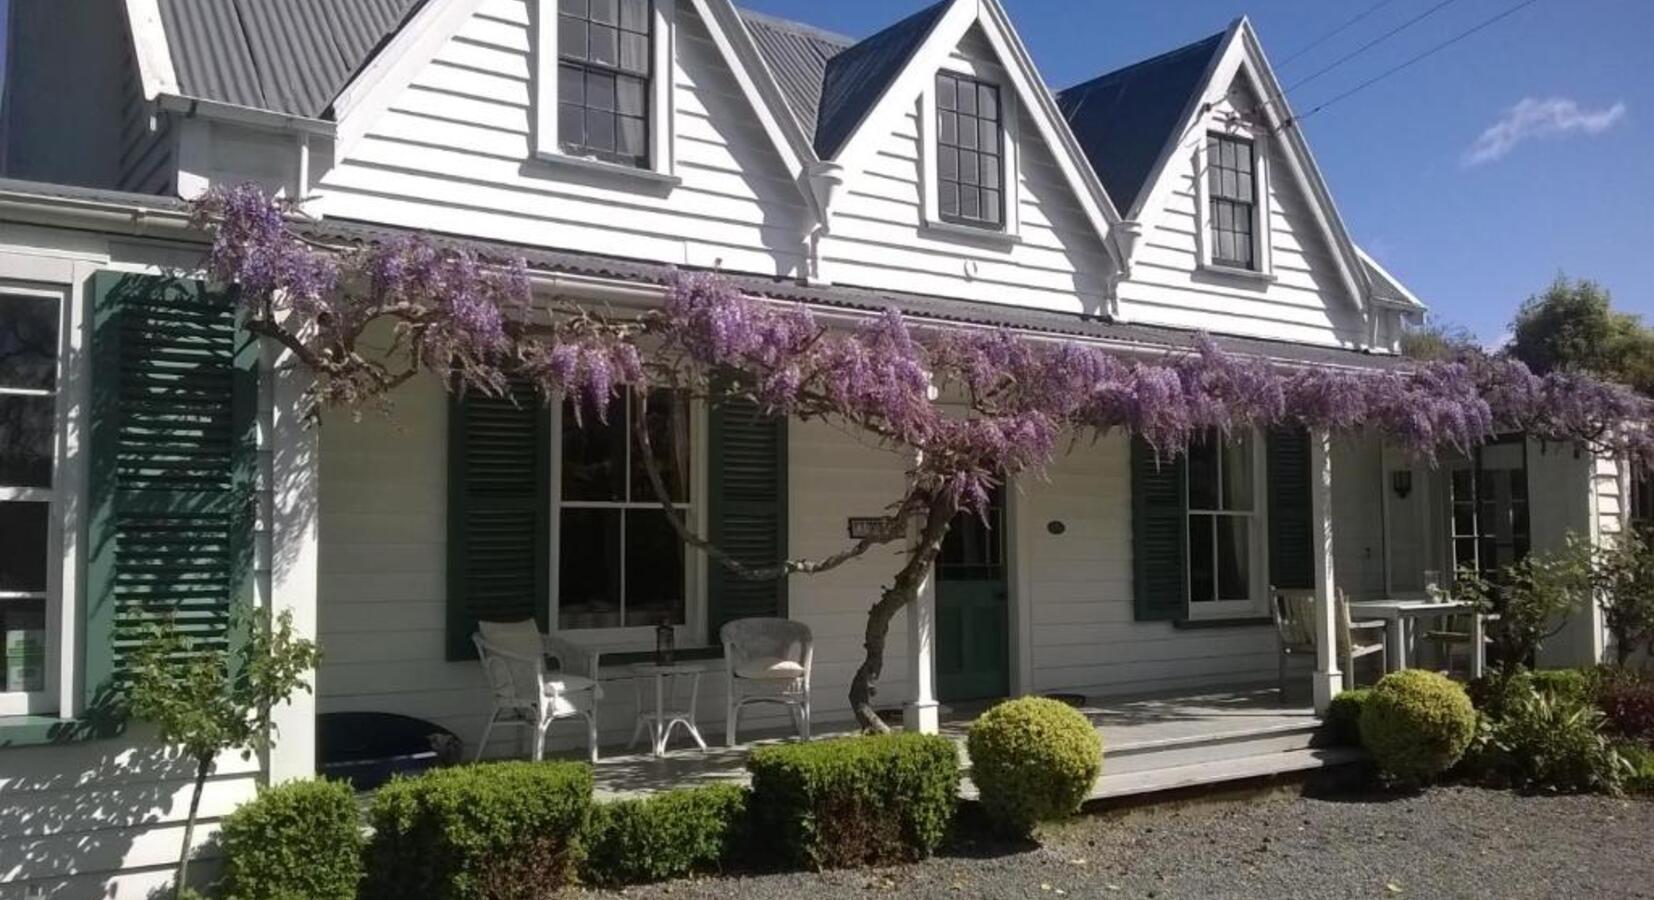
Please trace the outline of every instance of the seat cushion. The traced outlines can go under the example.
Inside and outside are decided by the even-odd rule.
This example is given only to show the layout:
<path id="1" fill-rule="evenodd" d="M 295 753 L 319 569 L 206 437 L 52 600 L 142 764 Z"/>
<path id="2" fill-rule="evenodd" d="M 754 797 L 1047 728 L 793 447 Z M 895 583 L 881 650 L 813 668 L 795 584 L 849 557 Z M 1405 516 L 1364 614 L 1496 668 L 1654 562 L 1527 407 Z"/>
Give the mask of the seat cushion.
<path id="1" fill-rule="evenodd" d="M 591 689 L 596 683 L 591 679 L 583 676 L 553 672 L 548 674 L 546 682 L 547 689 L 565 694 L 583 691 Z"/>
<path id="2" fill-rule="evenodd" d="M 800 662 L 774 657 L 760 657 L 735 667 L 735 675 L 741 678 L 759 680 L 788 680 L 802 677 L 805 673 L 805 668 Z"/>

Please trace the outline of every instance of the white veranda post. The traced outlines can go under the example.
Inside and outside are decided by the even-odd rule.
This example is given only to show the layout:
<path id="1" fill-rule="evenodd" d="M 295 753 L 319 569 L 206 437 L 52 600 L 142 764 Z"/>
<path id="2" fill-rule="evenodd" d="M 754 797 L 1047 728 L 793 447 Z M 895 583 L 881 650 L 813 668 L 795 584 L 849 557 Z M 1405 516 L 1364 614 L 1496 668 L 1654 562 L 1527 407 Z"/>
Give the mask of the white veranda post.
<path id="1" fill-rule="evenodd" d="M 1310 468 L 1314 574 L 1315 578 L 1314 613 L 1316 664 L 1313 680 L 1313 700 L 1317 713 L 1324 712 L 1342 685 L 1337 650 L 1337 622 L 1332 507 L 1332 463 L 1330 434 L 1325 431 L 1312 431 L 1310 438 Z"/>
<path id="2" fill-rule="evenodd" d="M 908 606 L 908 655 L 913 696 L 911 701 L 904 707 L 904 729 L 933 735 L 939 731 L 939 713 L 934 684 L 935 630 L 935 577 L 934 567 L 921 586 L 915 601 Z"/>

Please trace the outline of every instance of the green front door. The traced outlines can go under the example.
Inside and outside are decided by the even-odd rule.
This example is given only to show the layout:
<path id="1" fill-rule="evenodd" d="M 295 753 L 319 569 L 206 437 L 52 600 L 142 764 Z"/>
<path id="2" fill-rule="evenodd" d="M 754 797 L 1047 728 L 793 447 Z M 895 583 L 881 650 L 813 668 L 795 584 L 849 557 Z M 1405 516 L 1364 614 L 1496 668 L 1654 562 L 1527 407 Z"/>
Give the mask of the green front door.
<path id="1" fill-rule="evenodd" d="M 936 602 L 937 653 L 936 658 L 938 699 L 945 702 L 1001 698 L 1008 694 L 1008 610 L 1003 493 L 996 490 L 986 517 L 973 513 L 961 513 L 952 524 L 937 565 Z"/>

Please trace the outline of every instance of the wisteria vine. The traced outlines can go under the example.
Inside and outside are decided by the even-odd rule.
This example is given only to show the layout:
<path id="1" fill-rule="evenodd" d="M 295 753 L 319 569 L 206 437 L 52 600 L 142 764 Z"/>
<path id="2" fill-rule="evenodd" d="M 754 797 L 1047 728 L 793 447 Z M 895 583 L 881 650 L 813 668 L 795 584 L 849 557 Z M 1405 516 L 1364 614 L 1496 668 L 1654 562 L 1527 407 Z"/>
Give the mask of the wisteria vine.
<path id="1" fill-rule="evenodd" d="M 752 399 L 779 416 L 837 421 L 912 453 L 908 492 L 892 509 L 919 523 L 920 540 L 870 616 L 867 653 L 851 697 L 864 723 L 877 728 L 869 699 L 882 664 L 883 632 L 894 612 L 911 599 L 956 510 L 983 508 L 993 485 L 1004 476 L 1045 466 L 1068 437 L 1119 430 L 1139 436 L 1168 457 L 1208 432 L 1294 424 L 1338 434 L 1374 431 L 1419 457 L 1434 459 L 1443 448 L 1462 452 L 1513 430 L 1609 453 L 1654 459 L 1654 402 L 1624 387 L 1573 373 L 1536 376 L 1518 361 L 1482 353 L 1385 369 L 1282 365 L 1226 352 L 1208 338 L 1152 359 L 1073 341 L 1046 340 L 999 330 L 912 323 L 894 309 L 856 324 L 829 326 L 806 307 L 746 296 L 717 274 L 679 273 L 667 287 L 663 305 L 643 311 L 606 311 L 559 299 L 536 303 L 523 260 L 497 261 L 417 235 L 353 247 L 308 238 L 292 207 L 251 186 L 212 190 L 193 204 L 194 219 L 214 236 L 207 264 L 212 277 L 238 286 L 252 329 L 283 344 L 315 374 L 317 406 L 357 406 L 385 399 L 394 388 L 423 371 L 441 376 L 454 390 L 501 394 L 513 380 L 528 380 L 549 404 L 574 399 L 576 408 L 601 416 L 616 391 L 666 386 L 714 401 L 737 396 Z M 779 571 L 818 571 L 822 566 L 797 562 Z M 706 545 L 674 520 L 687 539 Z"/>

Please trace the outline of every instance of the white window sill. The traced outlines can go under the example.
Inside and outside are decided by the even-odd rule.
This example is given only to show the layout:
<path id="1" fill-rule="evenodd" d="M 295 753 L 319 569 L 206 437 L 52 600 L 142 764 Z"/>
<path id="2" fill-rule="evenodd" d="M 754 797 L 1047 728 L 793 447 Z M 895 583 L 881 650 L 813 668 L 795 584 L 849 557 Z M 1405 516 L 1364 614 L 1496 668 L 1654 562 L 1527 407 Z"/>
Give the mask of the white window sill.
<path id="1" fill-rule="evenodd" d="M 682 178 L 650 169 L 628 166 L 596 159 L 571 156 L 559 153 L 542 153 L 536 154 L 535 160 L 550 167 L 588 174 L 614 182 L 627 183 L 634 187 L 654 190 L 663 193 L 668 192 L 682 183 Z"/>
<path id="2" fill-rule="evenodd" d="M 959 224 L 936 220 L 927 220 L 921 224 L 921 232 L 929 236 L 972 243 L 1007 250 L 1021 243 L 1021 238 L 1016 234 L 1005 231 Z"/>
<path id="3" fill-rule="evenodd" d="M 1266 271 L 1250 269 L 1213 263 L 1204 263 L 1199 266 L 1199 271 L 1221 277 L 1255 282 L 1261 284 L 1273 284 L 1277 279 L 1274 275 Z"/>

